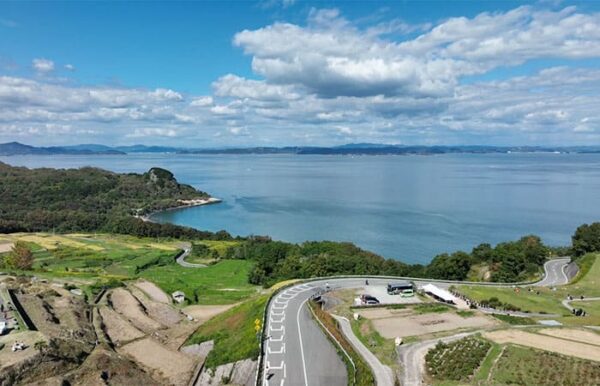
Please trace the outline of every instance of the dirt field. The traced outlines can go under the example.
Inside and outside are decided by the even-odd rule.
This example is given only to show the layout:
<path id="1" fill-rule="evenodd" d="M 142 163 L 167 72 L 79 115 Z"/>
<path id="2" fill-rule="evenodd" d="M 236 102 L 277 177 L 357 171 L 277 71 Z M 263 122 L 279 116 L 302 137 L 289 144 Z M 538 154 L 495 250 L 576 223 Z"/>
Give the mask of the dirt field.
<path id="1" fill-rule="evenodd" d="M 195 361 L 190 357 L 177 351 L 169 350 L 149 337 L 126 345 L 117 351 L 127 354 L 133 358 L 139 363 L 145 367 L 157 372 L 169 380 L 169 383 L 175 385 L 186 385 L 195 367 Z"/>
<path id="2" fill-rule="evenodd" d="M 0 242 L 0 253 L 4 253 L 9 252 L 13 249 L 11 248 L 15 245 L 12 243 L 8 243 Z"/>
<path id="3" fill-rule="evenodd" d="M 448 331 L 463 328 L 475 328 L 490 327 L 498 324 L 489 318 L 484 316 L 475 316 L 464 318 L 452 312 L 421 314 L 423 315 L 409 315 L 396 312 L 401 310 L 373 310 L 377 312 L 378 317 L 369 316 L 364 311 L 359 313 L 365 317 L 371 319 L 374 327 L 383 337 L 391 339 L 399 337 L 415 336 L 444 331 Z"/>
<path id="4" fill-rule="evenodd" d="M 4 343 L 5 347 L 0 352 L 0 363 L 3 368 L 31 357 L 38 353 L 34 346 L 35 342 L 42 340 L 46 340 L 42 333 L 35 331 L 22 331 L 24 332 L 14 333 L 0 337 L 0 343 Z M 11 350 L 12 344 L 16 341 L 22 342 L 27 346 L 26 350 L 13 352 Z"/>
<path id="5" fill-rule="evenodd" d="M 171 304 L 171 300 L 169 296 L 158 287 L 154 283 L 146 281 L 140 281 L 135 283 L 136 288 L 137 287 L 149 296 L 154 301 L 167 304 Z"/>
<path id="6" fill-rule="evenodd" d="M 559 338 L 576 341 L 589 344 L 600 346 L 600 334 L 589 331 L 577 329 L 543 329 L 538 332 L 540 333 L 548 335 Z"/>
<path id="7" fill-rule="evenodd" d="M 142 309 L 137 299 L 128 291 L 122 288 L 118 288 L 111 292 L 111 299 L 114 309 L 132 323 L 137 328 L 146 333 L 150 333 L 155 330 L 162 328 L 164 326 L 147 316 Z"/>
<path id="8" fill-rule="evenodd" d="M 103 305 L 99 310 L 101 316 L 106 329 L 106 332 L 111 340 L 115 343 L 118 344 L 142 337 L 144 334 L 132 325 L 113 310 Z"/>
<path id="9" fill-rule="evenodd" d="M 562 354 L 596 361 L 600 361 L 600 347 L 592 345 L 570 341 L 543 335 L 525 332 L 520 330 L 503 330 L 486 333 L 483 336 L 498 343 L 512 343 L 524 346 L 536 348 L 543 350 L 556 352 Z"/>
<path id="10" fill-rule="evenodd" d="M 151 299 L 142 291 L 135 287 L 130 287 L 129 290 L 133 295 L 142 305 L 145 309 L 147 315 L 151 318 L 165 326 L 171 327 L 177 324 L 183 317 L 183 315 L 179 311 L 167 304 L 155 301 Z"/>
<path id="11" fill-rule="evenodd" d="M 197 305 L 187 306 L 181 310 L 186 314 L 192 316 L 195 320 L 203 322 L 237 305 L 238 304 L 232 304 L 228 305 Z"/>

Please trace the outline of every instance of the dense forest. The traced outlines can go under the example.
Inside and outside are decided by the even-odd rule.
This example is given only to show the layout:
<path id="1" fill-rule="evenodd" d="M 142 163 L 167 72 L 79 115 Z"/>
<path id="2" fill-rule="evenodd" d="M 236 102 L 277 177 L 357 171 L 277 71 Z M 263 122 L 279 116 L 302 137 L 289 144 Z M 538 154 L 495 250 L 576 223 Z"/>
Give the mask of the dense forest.
<path id="1" fill-rule="evenodd" d="M 119 174 L 96 168 L 88 167 L 77 169 L 30 169 L 22 167 L 14 167 L 0 162 L 0 233 L 43 231 L 70 232 L 79 231 L 101 231 L 146 236 L 163 236 L 197 238 L 230 238 L 226 231 L 215 234 L 169 224 L 159 224 L 146 222 L 135 216 L 180 205 L 178 200 L 210 197 L 207 193 L 199 191 L 188 185 L 178 183 L 171 172 L 155 167 L 143 174 Z"/>

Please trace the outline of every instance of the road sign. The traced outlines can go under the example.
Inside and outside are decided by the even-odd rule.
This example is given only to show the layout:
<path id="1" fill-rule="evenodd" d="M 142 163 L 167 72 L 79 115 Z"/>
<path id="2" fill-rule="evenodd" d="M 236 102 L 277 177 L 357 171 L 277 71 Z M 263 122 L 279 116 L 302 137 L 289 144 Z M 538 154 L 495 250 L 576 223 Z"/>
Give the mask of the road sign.
<path id="1" fill-rule="evenodd" d="M 255 331 L 258 332 L 261 330 L 261 326 L 259 325 L 255 325 Z"/>
<path id="2" fill-rule="evenodd" d="M 257 326 L 261 324 L 261 320 L 257 318 L 258 319 L 255 319 L 254 323 L 256 324 L 254 325 L 258 325 Z"/>

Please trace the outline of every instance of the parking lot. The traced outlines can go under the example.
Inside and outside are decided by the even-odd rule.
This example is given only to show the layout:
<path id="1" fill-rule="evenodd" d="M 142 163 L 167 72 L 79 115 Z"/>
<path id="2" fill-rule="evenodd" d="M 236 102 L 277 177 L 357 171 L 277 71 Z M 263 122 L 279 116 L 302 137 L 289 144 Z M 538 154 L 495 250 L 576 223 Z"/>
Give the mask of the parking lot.
<path id="1" fill-rule="evenodd" d="M 385 286 L 377 285 L 369 285 L 357 290 L 356 295 L 359 296 L 363 294 L 367 294 L 373 296 L 379 300 L 380 304 L 409 304 L 420 303 L 422 302 L 416 294 L 411 297 L 403 297 L 400 295 L 391 295 L 387 293 L 387 289 Z"/>

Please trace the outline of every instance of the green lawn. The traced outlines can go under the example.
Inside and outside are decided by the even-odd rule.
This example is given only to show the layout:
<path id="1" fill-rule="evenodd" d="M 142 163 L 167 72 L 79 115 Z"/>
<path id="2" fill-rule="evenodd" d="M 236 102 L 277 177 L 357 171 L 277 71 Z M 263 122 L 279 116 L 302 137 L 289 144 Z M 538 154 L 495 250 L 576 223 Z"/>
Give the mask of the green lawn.
<path id="1" fill-rule="evenodd" d="M 259 352 L 259 339 L 255 330 L 255 320 L 258 319 L 262 322 L 264 312 L 269 295 L 263 295 L 247 301 L 211 319 L 200 327 L 188 340 L 186 344 L 200 343 L 205 341 L 214 340 L 214 348 L 209 354 L 205 363 L 205 367 L 214 368 L 222 364 L 229 363 L 248 358 L 257 359 Z"/>
<path id="2" fill-rule="evenodd" d="M 186 268 L 174 263 L 163 266 L 153 266 L 141 272 L 140 276 L 155 283 L 169 294 L 179 289 L 184 292 L 191 303 L 208 304 L 228 304 L 244 300 L 257 293 L 257 287 L 248 283 L 248 274 L 253 263 L 245 260 L 223 260 L 218 263 L 204 268 Z"/>

